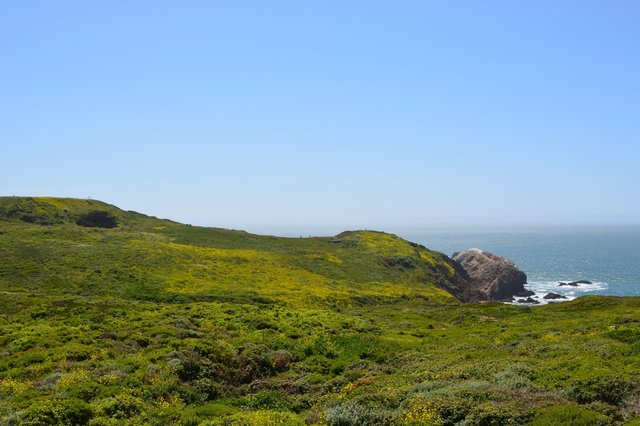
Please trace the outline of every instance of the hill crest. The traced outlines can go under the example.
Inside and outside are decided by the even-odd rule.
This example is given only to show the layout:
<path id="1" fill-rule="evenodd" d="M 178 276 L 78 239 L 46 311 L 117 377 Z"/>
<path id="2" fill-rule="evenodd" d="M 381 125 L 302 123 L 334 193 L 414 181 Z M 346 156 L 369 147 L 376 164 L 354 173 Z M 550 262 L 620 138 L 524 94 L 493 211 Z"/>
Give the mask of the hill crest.
<path id="1" fill-rule="evenodd" d="M 165 300 L 242 297 L 298 304 L 306 303 L 341 306 L 388 303 L 400 300 L 415 300 L 424 303 L 452 303 L 460 294 L 458 290 L 459 276 L 452 261 L 445 255 L 407 241 L 395 235 L 377 231 L 346 231 L 333 237 L 288 238 L 256 235 L 242 231 L 186 225 L 120 209 L 113 205 L 96 200 L 44 197 L 0 197 L 0 216 L 9 226 L 4 226 L 14 238 L 24 240 L 24 234 L 32 235 L 26 244 L 40 251 L 42 242 L 37 239 L 37 230 L 47 228 L 48 239 L 57 243 L 46 251 L 44 263 L 54 262 L 54 256 L 62 258 L 73 257 L 74 262 L 44 269 L 40 281 L 51 283 L 50 274 L 61 276 L 69 273 L 64 268 L 86 271 L 67 281 L 70 288 L 56 290 L 75 293 L 92 281 L 92 292 L 113 292 L 130 297 Z M 79 219 L 93 212 L 103 212 L 117 219 L 117 226 L 112 229 L 85 228 Z M 119 265 L 118 270 L 130 270 L 130 278 L 113 285 L 114 276 L 105 272 L 111 269 L 102 258 Z M 91 259 L 78 251 L 76 245 L 81 242 L 94 255 Z M 17 262 L 28 261 L 15 252 L 8 254 Z M 100 274 L 85 272 L 100 269 Z"/>

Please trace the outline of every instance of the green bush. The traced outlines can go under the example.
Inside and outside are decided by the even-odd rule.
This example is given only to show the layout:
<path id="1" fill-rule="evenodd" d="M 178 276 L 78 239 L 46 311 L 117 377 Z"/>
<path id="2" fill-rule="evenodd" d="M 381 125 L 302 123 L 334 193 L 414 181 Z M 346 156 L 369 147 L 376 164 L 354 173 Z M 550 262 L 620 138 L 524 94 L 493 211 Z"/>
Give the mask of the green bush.
<path id="1" fill-rule="evenodd" d="M 442 420 L 444 426 L 453 425 L 457 424 L 465 419 L 472 407 L 472 402 L 467 399 L 452 397 L 440 398 L 431 400 L 432 404 L 437 408 L 439 416 Z"/>
<path id="2" fill-rule="evenodd" d="M 610 423 L 609 419 L 605 416 L 599 413 L 572 404 L 570 405 L 554 405 L 540 410 L 531 423 L 532 426 L 563 426 L 567 425 L 576 426 L 591 426 L 606 425 Z"/>
<path id="3" fill-rule="evenodd" d="M 515 425 L 521 425 L 527 422 L 528 415 L 518 411 L 513 408 L 496 405 L 483 404 L 473 409 L 472 410 L 461 424 L 465 426 L 492 426 Z"/>
<path id="4" fill-rule="evenodd" d="M 138 414 L 143 410 L 145 405 L 140 399 L 128 394 L 122 394 L 102 400 L 98 407 L 100 413 L 108 417 L 116 419 L 125 419 L 130 418 Z"/>
<path id="5" fill-rule="evenodd" d="M 214 400 L 222 395 L 223 391 L 222 385 L 209 378 L 201 378 L 194 381 L 193 384 L 194 388 L 201 394 L 204 401 L 209 401 Z"/>
<path id="6" fill-rule="evenodd" d="M 93 381 L 89 381 L 85 382 L 76 383 L 71 387 L 67 391 L 70 396 L 89 402 L 92 399 L 99 395 L 101 388 L 100 384 Z"/>
<path id="7" fill-rule="evenodd" d="M 74 426 L 77 425 L 87 424 L 94 414 L 90 406 L 81 400 L 73 399 L 67 399 L 65 400 L 42 400 L 34 402 L 27 409 L 20 413 L 20 425 L 31 426 L 62 425 Z"/>

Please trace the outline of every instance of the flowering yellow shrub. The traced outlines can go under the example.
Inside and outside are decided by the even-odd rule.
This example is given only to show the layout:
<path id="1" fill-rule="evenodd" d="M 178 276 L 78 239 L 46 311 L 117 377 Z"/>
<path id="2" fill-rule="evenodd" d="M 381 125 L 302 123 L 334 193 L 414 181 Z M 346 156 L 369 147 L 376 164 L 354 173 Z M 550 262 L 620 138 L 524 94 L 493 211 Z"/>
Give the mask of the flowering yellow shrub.
<path id="1" fill-rule="evenodd" d="M 112 372 L 109 372 L 99 378 L 99 382 L 102 384 L 113 384 L 117 382 L 117 381 L 121 379 L 120 377 Z"/>
<path id="2" fill-rule="evenodd" d="M 32 382 L 23 382 L 10 378 L 6 378 L 4 379 L 0 379 L 0 393 L 3 394 L 7 393 L 10 395 L 18 395 L 24 392 L 32 387 Z"/>
<path id="3" fill-rule="evenodd" d="M 368 376 L 361 378 L 354 382 L 347 384 L 344 389 L 349 392 L 353 391 L 359 387 L 368 385 L 372 383 L 374 378 L 369 376 Z"/>
<path id="4" fill-rule="evenodd" d="M 403 240 L 395 235 L 378 232 L 368 231 L 370 232 L 362 232 L 358 233 L 358 238 L 366 247 L 379 253 L 383 253 L 387 255 L 404 256 L 409 256 L 415 253 L 415 250 Z"/>
<path id="5" fill-rule="evenodd" d="M 333 279 L 297 265 L 291 257 L 272 252 L 242 249 L 225 249 L 210 247 L 201 247 L 171 242 L 144 239 L 131 241 L 128 248 L 134 251 L 134 257 L 144 259 L 144 264 L 153 264 L 156 273 L 164 278 L 164 290 L 169 293 L 184 294 L 198 294 L 234 292 L 239 288 L 293 306 L 302 306 L 313 302 L 330 300 L 346 306 L 354 305 L 354 299 L 366 296 L 377 302 L 392 302 L 399 299 L 426 298 L 442 303 L 453 300 L 452 295 L 434 285 L 404 283 L 381 281 L 355 281 L 343 279 Z M 413 255 L 415 251 L 410 245 L 392 234 L 361 233 L 367 245 L 381 244 L 384 251 L 393 254 Z M 329 264 L 342 264 L 343 260 L 328 251 L 304 256 L 308 259 Z"/>
<path id="6" fill-rule="evenodd" d="M 543 342 L 548 343 L 556 343 L 561 341 L 562 339 L 562 335 L 557 333 L 546 333 L 540 338 Z"/>
<path id="7" fill-rule="evenodd" d="M 231 416 L 206 422 L 201 424 L 203 426 L 302 426 L 306 424 L 297 416 L 291 413 L 266 410 L 253 411 L 235 414 Z"/>
<path id="8" fill-rule="evenodd" d="M 418 398 L 410 400 L 407 408 L 402 415 L 400 424 L 408 426 L 439 426 L 443 424 L 442 420 L 438 413 L 437 408 L 428 402 Z"/>
<path id="9" fill-rule="evenodd" d="M 89 376 L 88 371 L 84 369 L 76 369 L 64 374 L 58 381 L 58 385 L 61 387 L 67 387 L 87 379 Z"/>

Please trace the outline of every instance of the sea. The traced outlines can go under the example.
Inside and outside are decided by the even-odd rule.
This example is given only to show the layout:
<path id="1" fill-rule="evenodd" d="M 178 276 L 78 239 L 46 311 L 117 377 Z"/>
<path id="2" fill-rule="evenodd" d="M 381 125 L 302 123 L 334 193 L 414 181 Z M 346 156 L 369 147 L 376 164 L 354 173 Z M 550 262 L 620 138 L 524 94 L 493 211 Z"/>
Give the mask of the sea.
<path id="1" fill-rule="evenodd" d="M 444 253 L 450 256 L 455 252 L 470 248 L 478 248 L 510 259 L 527 275 L 528 283 L 526 287 L 536 293 L 535 298 L 544 304 L 548 301 L 542 297 L 550 292 L 563 295 L 569 300 L 588 294 L 624 296 L 640 296 L 640 226 L 634 227 L 545 228 L 479 229 L 420 229 L 404 230 L 394 233 L 406 239 Z M 559 282 L 577 281 L 588 280 L 593 284 L 582 284 L 577 287 L 559 286 Z"/>

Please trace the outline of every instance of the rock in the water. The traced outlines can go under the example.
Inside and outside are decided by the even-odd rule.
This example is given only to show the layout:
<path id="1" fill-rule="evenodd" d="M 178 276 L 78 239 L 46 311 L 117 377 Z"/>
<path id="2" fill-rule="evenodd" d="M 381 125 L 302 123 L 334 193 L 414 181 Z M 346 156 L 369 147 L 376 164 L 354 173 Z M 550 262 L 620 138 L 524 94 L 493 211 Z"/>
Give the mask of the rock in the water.
<path id="1" fill-rule="evenodd" d="M 553 299 L 551 300 L 558 299 L 566 299 L 566 297 L 559 294 L 550 292 L 542 298 L 547 299 Z"/>
<path id="2" fill-rule="evenodd" d="M 524 290 L 523 292 L 519 292 L 514 295 L 516 297 L 527 297 L 535 295 L 535 292 L 530 290 Z"/>
<path id="3" fill-rule="evenodd" d="M 518 299 L 517 301 L 518 303 L 527 304 L 539 304 L 541 303 L 537 300 L 533 299 L 530 297 L 526 298 L 528 299 Z"/>
<path id="4" fill-rule="evenodd" d="M 576 287 L 580 285 L 581 284 L 593 284 L 591 281 L 587 280 L 579 280 L 575 281 L 565 282 L 560 282 L 559 281 L 558 286 L 572 286 Z"/>
<path id="5" fill-rule="evenodd" d="M 517 268 L 511 260 L 477 249 L 469 249 L 464 251 L 454 253 L 452 259 L 459 264 L 469 277 L 469 285 L 480 300 L 511 301 L 514 295 L 523 294 L 526 292 L 524 285 L 527 281 L 526 274 Z"/>

